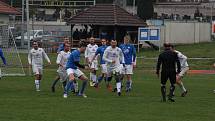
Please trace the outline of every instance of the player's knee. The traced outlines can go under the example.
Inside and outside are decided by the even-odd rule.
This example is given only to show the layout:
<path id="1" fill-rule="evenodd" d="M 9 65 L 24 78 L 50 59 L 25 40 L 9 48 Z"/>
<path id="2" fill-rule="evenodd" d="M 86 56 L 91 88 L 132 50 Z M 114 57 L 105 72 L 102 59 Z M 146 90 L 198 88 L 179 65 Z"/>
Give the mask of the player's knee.
<path id="1" fill-rule="evenodd" d="M 176 84 L 180 84 L 182 82 L 180 80 L 176 80 Z"/>
<path id="2" fill-rule="evenodd" d="M 89 79 L 84 75 L 82 75 L 78 78 L 81 79 L 83 81 L 88 81 Z"/>
<path id="3" fill-rule="evenodd" d="M 75 79 L 74 75 L 70 75 L 69 78 L 70 81 L 74 81 Z"/>
<path id="4" fill-rule="evenodd" d="M 121 80 L 121 74 L 117 73 L 114 75 L 115 77 L 116 82 L 120 82 Z"/>

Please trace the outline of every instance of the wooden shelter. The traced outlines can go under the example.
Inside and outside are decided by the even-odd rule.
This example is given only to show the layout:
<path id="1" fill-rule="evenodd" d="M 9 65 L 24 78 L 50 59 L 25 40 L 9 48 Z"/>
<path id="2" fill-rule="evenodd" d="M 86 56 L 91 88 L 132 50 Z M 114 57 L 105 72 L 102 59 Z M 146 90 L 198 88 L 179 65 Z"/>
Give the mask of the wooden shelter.
<path id="1" fill-rule="evenodd" d="M 127 32 L 132 31 L 138 31 L 138 27 L 142 27 L 146 26 L 146 23 L 141 19 L 135 15 L 132 15 L 122 8 L 114 4 L 98 4 L 96 5 L 91 7 L 81 12 L 75 16 L 74 16 L 67 21 L 67 24 L 71 25 L 71 29 L 72 27 L 77 24 L 86 26 L 84 27 L 90 26 L 93 30 L 92 35 L 98 38 L 101 34 L 102 32 L 106 32 L 110 38 L 108 39 L 116 39 L 120 41 L 122 41 L 124 34 L 125 36 Z"/>

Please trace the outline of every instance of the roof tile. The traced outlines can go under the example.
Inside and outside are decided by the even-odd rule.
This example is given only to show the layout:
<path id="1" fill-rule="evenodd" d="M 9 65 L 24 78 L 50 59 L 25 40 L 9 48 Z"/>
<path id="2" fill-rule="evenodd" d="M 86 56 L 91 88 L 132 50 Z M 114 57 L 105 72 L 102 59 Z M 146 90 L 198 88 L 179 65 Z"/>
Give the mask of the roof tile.
<path id="1" fill-rule="evenodd" d="M 7 14 L 21 14 L 21 12 L 16 9 L 17 8 L 12 7 L 5 3 L 1 1 L 0 2 L 0 13 Z"/>
<path id="2" fill-rule="evenodd" d="M 129 13 L 125 10 L 114 4 L 97 4 L 97 5 L 90 7 L 90 8 L 83 11 L 69 19 L 68 23 L 71 24 L 77 24 L 94 25 L 110 25 L 129 26 L 146 26 L 146 24 L 143 20 L 136 16 Z"/>

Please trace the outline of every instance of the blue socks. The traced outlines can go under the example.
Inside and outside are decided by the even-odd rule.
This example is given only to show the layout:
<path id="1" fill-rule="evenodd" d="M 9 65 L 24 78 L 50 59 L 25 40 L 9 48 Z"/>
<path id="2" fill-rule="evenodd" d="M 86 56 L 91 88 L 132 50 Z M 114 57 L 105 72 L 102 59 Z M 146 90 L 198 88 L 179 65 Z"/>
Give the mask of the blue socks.
<path id="1" fill-rule="evenodd" d="M 127 81 L 126 84 L 126 89 L 129 89 L 131 84 L 130 81 Z"/>
<path id="2" fill-rule="evenodd" d="M 83 94 L 85 89 L 87 85 L 87 81 L 85 79 L 82 84 L 81 91 L 80 89 L 79 95 L 82 95 Z"/>
<path id="3" fill-rule="evenodd" d="M 98 77 L 98 83 L 99 83 L 103 80 L 103 76 L 99 76 L 101 77 Z"/>
<path id="4" fill-rule="evenodd" d="M 69 80 L 71 81 L 68 81 L 66 86 L 65 88 L 65 92 L 67 95 L 70 89 L 74 89 L 73 81 Z"/>

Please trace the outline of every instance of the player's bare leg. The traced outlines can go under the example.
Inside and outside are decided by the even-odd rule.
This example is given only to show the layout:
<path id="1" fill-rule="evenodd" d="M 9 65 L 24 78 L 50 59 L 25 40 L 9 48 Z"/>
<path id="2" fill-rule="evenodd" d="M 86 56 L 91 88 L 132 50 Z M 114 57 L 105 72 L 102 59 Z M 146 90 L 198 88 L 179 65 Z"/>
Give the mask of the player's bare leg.
<path id="1" fill-rule="evenodd" d="M 52 92 L 55 92 L 55 87 L 56 83 L 60 80 L 60 77 L 58 76 L 56 76 L 55 79 L 52 84 L 51 88 Z"/>
<path id="2" fill-rule="evenodd" d="M 184 97 L 186 96 L 187 92 L 186 88 L 185 88 L 181 79 L 182 79 L 182 77 L 178 75 L 176 77 L 176 82 L 178 86 L 179 84 L 180 89 L 181 87 L 182 92 L 181 96 Z"/>

